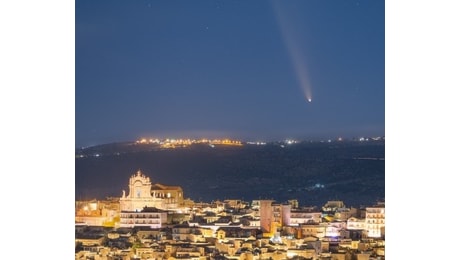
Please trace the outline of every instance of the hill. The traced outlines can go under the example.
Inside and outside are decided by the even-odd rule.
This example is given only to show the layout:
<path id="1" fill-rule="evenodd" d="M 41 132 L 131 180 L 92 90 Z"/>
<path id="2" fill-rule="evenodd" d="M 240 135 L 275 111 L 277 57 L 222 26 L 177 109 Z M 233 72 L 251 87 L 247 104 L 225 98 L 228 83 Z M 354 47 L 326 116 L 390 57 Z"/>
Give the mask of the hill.
<path id="1" fill-rule="evenodd" d="M 162 149 L 156 145 L 137 145 L 133 143 L 117 143 L 77 150 L 75 180 L 76 199 L 104 198 L 108 196 L 121 196 L 123 189 L 128 190 L 128 181 L 130 176 L 140 169 L 156 183 L 182 186 L 185 196 L 197 201 L 210 201 L 220 199 L 241 199 L 249 201 L 253 199 L 266 198 L 274 199 L 280 202 L 296 198 L 303 205 L 322 205 L 328 200 L 338 199 L 355 206 L 372 204 L 379 199 L 385 199 L 385 141 L 351 142 L 311 143 L 307 142 L 283 146 L 278 143 L 271 143 L 263 146 L 247 145 L 237 147 L 223 146 L 194 145 L 178 149 Z"/>

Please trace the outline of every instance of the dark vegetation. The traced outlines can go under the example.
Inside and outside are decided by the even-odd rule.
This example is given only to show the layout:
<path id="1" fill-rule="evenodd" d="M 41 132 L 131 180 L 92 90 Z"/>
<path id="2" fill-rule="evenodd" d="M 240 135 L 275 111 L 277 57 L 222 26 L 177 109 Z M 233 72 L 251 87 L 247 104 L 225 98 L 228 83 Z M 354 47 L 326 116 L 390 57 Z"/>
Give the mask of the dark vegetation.
<path id="1" fill-rule="evenodd" d="M 122 143 L 93 147 L 77 151 L 76 166 L 75 182 L 76 186 L 76 199 L 102 199 L 109 196 L 121 196 L 123 188 L 128 194 L 128 180 L 138 169 L 151 178 L 152 182 L 170 185 L 177 185 L 182 187 L 186 196 L 196 201 L 207 201 L 229 199 L 242 199 L 248 201 L 255 199 L 274 199 L 280 203 L 290 199 L 298 199 L 301 205 L 322 205 L 328 200 L 343 200 L 347 206 L 354 206 L 374 204 L 376 200 L 384 200 L 385 190 L 385 141 L 349 142 L 315 143 L 304 143 L 281 146 L 275 142 L 264 146 L 246 145 L 242 147 L 218 147 L 212 148 L 206 145 L 196 145 L 186 148 L 163 150 L 154 145 L 137 145 L 130 143 Z"/>

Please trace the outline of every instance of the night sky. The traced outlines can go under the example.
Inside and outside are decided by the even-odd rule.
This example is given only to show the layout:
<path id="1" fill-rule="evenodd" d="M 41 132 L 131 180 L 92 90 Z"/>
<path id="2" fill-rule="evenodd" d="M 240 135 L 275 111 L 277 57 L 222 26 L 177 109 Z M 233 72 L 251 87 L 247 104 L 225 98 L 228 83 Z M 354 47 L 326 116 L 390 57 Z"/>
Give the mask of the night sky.
<path id="1" fill-rule="evenodd" d="M 143 137 L 226 137 L 247 140 L 270 140 L 290 138 L 306 139 L 343 137 L 380 136 L 385 134 L 385 22 L 384 1 L 226 1 L 108 1 L 76 0 L 75 37 L 76 79 L 75 94 L 76 146 L 86 146 L 121 141 L 131 141 Z"/>

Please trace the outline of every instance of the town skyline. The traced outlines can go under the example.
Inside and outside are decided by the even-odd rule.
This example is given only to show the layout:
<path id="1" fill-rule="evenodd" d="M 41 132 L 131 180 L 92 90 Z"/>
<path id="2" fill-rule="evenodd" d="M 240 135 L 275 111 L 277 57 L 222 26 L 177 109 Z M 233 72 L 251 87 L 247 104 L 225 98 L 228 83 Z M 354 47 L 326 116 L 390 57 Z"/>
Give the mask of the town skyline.
<path id="1" fill-rule="evenodd" d="M 301 205 L 295 196 L 281 203 L 269 198 L 247 201 L 239 199 L 214 200 L 210 202 L 198 202 L 187 198 L 181 186 L 173 186 L 157 183 L 138 169 L 129 178 L 127 190 L 123 189 L 121 196 L 98 200 L 78 200 L 75 204 L 75 247 L 76 259 L 82 259 L 89 256 L 112 257 L 126 256 L 130 259 L 155 259 L 159 257 L 163 259 L 225 259 L 237 257 L 239 259 L 295 259 L 305 257 L 309 259 L 323 259 L 327 257 L 339 257 L 345 259 L 353 256 L 366 259 L 380 260 L 385 258 L 385 201 L 377 201 L 371 205 L 351 206 L 340 200 L 329 200 L 318 206 Z"/>

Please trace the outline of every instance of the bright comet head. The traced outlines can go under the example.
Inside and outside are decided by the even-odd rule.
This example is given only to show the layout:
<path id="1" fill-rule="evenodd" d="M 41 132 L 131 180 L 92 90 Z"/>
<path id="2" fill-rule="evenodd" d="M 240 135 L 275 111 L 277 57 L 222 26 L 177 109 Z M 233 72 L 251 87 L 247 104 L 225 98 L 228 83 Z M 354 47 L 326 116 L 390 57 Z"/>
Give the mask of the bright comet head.
<path id="1" fill-rule="evenodd" d="M 308 102 L 312 102 L 312 99 L 310 98 L 308 98 Z"/>

